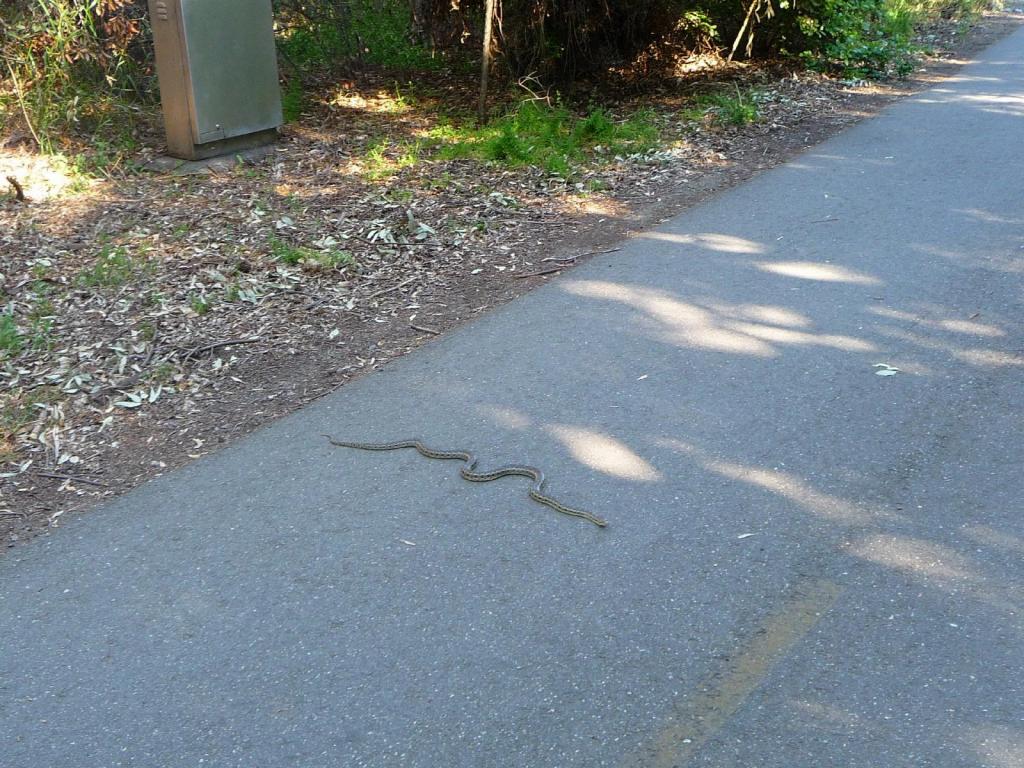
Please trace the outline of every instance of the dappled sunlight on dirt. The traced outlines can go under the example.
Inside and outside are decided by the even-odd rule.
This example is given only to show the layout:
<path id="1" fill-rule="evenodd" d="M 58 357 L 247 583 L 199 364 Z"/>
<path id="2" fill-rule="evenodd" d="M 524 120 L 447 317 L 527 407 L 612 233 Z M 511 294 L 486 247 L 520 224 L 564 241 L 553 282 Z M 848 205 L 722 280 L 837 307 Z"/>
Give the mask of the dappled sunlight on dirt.
<path id="1" fill-rule="evenodd" d="M 375 93 L 363 93 L 346 89 L 340 89 L 327 103 L 332 106 L 366 113 L 390 115 L 402 115 L 414 112 L 413 108 L 399 91 L 392 93 L 381 89 Z"/>
<path id="2" fill-rule="evenodd" d="M 8 176 L 17 179 L 30 203 L 37 203 L 68 195 L 75 195 L 80 199 L 104 184 L 93 181 L 74 168 L 66 159 L 59 155 L 50 156 L 20 151 L 8 151 L 0 150 L 0 189 L 6 192 L 11 191 L 6 180 Z"/>
<path id="3" fill-rule="evenodd" d="M 598 217 L 627 217 L 631 212 L 629 205 L 608 196 L 596 194 L 570 197 L 560 204 L 559 209 L 566 213 L 574 215 L 584 215 Z"/>

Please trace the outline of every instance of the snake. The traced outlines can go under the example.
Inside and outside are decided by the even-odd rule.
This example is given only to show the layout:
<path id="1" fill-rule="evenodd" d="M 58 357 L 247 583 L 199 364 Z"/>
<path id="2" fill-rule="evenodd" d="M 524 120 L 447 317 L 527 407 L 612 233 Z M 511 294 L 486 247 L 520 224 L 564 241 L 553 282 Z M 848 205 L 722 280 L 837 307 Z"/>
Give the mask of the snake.
<path id="1" fill-rule="evenodd" d="M 533 485 L 529 491 L 529 497 L 535 501 L 563 514 L 584 519 L 601 528 L 607 527 L 607 522 L 589 512 L 564 505 L 544 493 L 545 475 L 539 468 L 526 465 L 506 465 L 486 472 L 476 471 L 478 460 L 471 452 L 456 450 L 437 450 L 424 445 L 420 440 L 416 439 L 377 444 L 337 440 L 329 435 L 323 435 L 332 446 L 379 452 L 412 448 L 425 457 L 440 460 L 461 460 L 463 464 L 459 471 L 462 478 L 468 481 L 481 483 L 493 481 L 506 476 L 522 476 L 533 480 Z"/>

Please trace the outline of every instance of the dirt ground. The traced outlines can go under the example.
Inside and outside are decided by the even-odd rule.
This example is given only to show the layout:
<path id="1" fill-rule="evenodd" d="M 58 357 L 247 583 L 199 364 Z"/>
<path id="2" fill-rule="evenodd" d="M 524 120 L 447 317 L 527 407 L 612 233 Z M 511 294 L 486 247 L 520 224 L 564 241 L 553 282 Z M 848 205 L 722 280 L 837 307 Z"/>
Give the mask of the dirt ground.
<path id="1" fill-rule="evenodd" d="M 659 149 L 594 163 L 569 182 L 536 169 L 499 167 L 466 160 L 420 162 L 403 168 L 401 137 L 413 137 L 432 121 L 429 105 L 411 109 L 371 81 L 349 86 L 286 130 L 280 144 L 263 159 L 218 166 L 193 176 L 153 171 L 67 189 L 67 177 L 20 145 L 0 151 L 0 175 L 19 178 L 29 201 L 0 197 L 0 298 L 30 324 L 17 352 L 1 365 L 0 535 L 7 548 L 18 545 L 103 501 L 194 460 L 503 304 L 631 235 L 791 157 L 879 110 L 954 73 L 975 52 L 1017 28 L 1022 17 L 993 13 L 967 31 L 943 24 L 925 32 L 936 51 L 908 81 L 885 84 L 852 83 L 774 68 L 728 70 L 714 76 L 758 87 L 760 120 L 738 128 L 708 122 L 672 128 L 682 97 L 669 92 L 645 97 L 664 123 L 666 141 Z"/>

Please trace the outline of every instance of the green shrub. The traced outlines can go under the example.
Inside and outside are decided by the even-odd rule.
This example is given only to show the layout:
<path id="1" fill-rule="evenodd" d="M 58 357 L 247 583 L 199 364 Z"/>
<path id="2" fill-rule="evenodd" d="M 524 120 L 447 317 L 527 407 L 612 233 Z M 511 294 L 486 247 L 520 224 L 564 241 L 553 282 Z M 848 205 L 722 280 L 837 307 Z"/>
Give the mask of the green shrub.
<path id="1" fill-rule="evenodd" d="M 37 139 L 43 151 L 54 152 L 58 136 L 73 133 L 100 135 L 110 146 L 123 144 L 136 124 L 138 102 L 147 100 L 148 46 L 144 45 L 148 32 L 144 3 L 139 0 L 19 0 L 5 3 L 0 12 L 0 28 L 4 32 L 0 44 L 0 130 L 13 121 L 22 122 Z"/>
<path id="2" fill-rule="evenodd" d="M 0 360 L 8 356 L 12 357 L 21 352 L 24 346 L 24 341 L 19 331 L 12 314 L 0 314 Z"/>
<path id="3" fill-rule="evenodd" d="M 912 42 L 915 25 L 932 14 L 925 5 L 914 5 L 904 0 L 819 0 L 804 9 L 797 22 L 805 39 L 801 56 L 811 67 L 832 69 L 847 77 L 858 78 L 875 78 L 904 77 L 914 70 L 919 50 Z"/>
<path id="4" fill-rule="evenodd" d="M 285 122 L 290 123 L 300 120 L 305 103 L 305 96 L 301 80 L 297 77 L 292 77 L 288 81 L 282 92 L 282 109 Z"/>
<path id="5" fill-rule="evenodd" d="M 277 0 L 278 16 L 280 22 L 279 45 L 285 60 L 301 69 L 328 67 L 340 63 L 355 60 L 393 69 L 435 70 L 441 66 L 441 60 L 425 47 L 412 40 L 409 4 L 400 0 L 354 0 L 344 3 L 331 2 L 305 3 L 294 0 Z M 316 12 L 312 14 L 307 6 L 316 6 Z"/>

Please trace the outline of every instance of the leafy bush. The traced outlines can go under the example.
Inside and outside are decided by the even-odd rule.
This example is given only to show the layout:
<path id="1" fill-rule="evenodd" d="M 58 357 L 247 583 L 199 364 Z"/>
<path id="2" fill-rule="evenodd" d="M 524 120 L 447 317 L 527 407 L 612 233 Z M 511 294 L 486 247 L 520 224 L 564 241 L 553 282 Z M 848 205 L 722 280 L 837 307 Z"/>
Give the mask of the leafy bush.
<path id="1" fill-rule="evenodd" d="M 301 69 L 330 66 L 341 62 L 358 61 L 394 69 L 430 70 L 439 68 L 441 61 L 425 47 L 411 40 L 411 20 L 408 3 L 400 0 L 350 0 L 346 2 L 323 0 L 319 3 L 302 2 L 298 0 L 278 0 L 275 4 L 280 22 L 279 45 L 286 62 Z"/>
<path id="2" fill-rule="evenodd" d="M 846 76 L 867 78 L 904 77 L 914 69 L 917 51 L 911 40 L 915 25 L 922 17 L 919 8 L 908 4 L 905 0 L 820 0 L 805 8 L 797 23 L 804 38 L 801 55 L 808 64 L 815 67 L 836 69 Z"/>
<path id="3" fill-rule="evenodd" d="M 13 0 L 0 11 L 0 30 L 4 34 L 0 47 L 0 130 L 19 120 L 45 151 L 53 151 L 55 136 L 68 133 L 108 134 L 116 143 L 125 144 L 135 122 L 135 104 L 148 98 L 148 29 L 143 0 Z"/>

